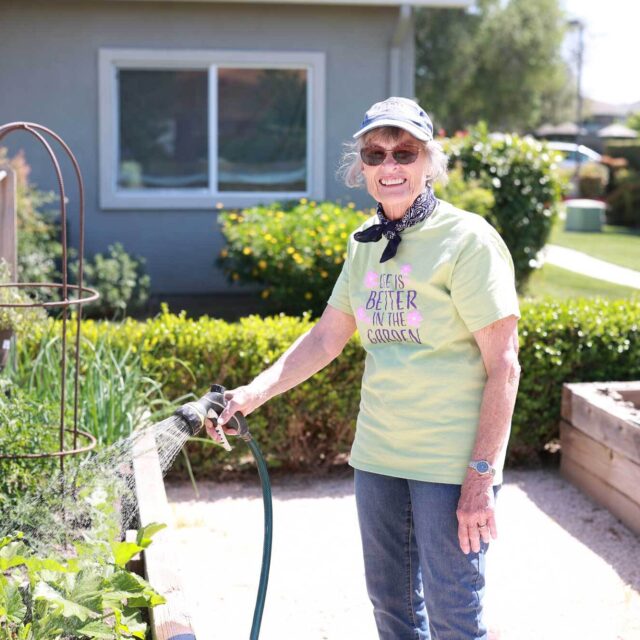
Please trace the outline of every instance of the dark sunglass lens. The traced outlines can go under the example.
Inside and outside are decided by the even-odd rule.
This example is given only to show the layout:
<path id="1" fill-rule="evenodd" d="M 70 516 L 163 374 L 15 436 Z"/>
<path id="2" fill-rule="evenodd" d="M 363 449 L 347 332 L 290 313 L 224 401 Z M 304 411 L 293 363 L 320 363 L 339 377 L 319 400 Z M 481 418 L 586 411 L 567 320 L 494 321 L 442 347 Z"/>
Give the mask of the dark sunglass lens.
<path id="1" fill-rule="evenodd" d="M 419 152 L 415 150 L 407 149 L 401 149 L 394 152 L 393 155 L 394 159 L 400 164 L 409 164 L 414 162 L 417 158 Z"/>
<path id="2" fill-rule="evenodd" d="M 360 153 L 363 162 L 368 165 L 374 166 L 379 165 L 383 163 L 386 155 L 384 151 L 376 149 L 367 148 L 363 148 Z"/>

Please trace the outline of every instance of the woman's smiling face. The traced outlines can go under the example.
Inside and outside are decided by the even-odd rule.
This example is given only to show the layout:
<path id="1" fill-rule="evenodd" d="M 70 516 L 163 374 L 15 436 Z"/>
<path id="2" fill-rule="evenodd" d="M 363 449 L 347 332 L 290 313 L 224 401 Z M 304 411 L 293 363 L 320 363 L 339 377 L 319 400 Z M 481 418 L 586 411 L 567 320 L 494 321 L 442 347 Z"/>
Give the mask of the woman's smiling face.
<path id="1" fill-rule="evenodd" d="M 386 216 L 391 219 L 399 219 L 411 205 L 425 187 L 429 169 L 427 156 L 424 144 L 403 130 L 401 137 L 396 140 L 386 139 L 374 131 L 364 141 L 364 148 L 385 151 L 386 155 L 382 164 L 373 166 L 362 163 L 362 169 L 368 192 L 374 199 L 382 204 Z M 413 151 L 418 153 L 415 161 L 409 164 L 400 164 L 392 156 L 391 151 Z"/>

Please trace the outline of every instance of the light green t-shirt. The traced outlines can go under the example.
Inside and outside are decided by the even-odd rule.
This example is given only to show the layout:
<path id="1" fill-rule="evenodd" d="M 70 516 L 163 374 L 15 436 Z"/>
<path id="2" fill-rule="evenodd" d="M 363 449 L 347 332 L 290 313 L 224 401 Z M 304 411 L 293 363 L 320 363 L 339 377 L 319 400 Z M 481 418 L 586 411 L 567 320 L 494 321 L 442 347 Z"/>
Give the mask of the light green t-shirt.
<path id="1" fill-rule="evenodd" d="M 520 317 L 512 260 L 506 245 L 493 227 L 478 215 L 463 211 L 442 200 L 426 220 L 403 231 L 396 256 L 382 264 L 379 260 L 387 242 L 384 236 L 379 242 L 361 243 L 349 238 L 348 255 L 329 300 L 332 307 L 355 316 L 360 337 L 366 352 L 360 408 L 350 462 L 354 468 L 386 475 L 426 481 L 459 484 L 463 482 L 475 441 L 482 395 L 487 376 L 480 352 L 472 333 L 499 319 L 512 315 Z M 496 462 L 497 472 L 493 482 L 500 485 L 507 443 Z M 360 226 L 361 230 L 377 222 L 375 215 Z"/>

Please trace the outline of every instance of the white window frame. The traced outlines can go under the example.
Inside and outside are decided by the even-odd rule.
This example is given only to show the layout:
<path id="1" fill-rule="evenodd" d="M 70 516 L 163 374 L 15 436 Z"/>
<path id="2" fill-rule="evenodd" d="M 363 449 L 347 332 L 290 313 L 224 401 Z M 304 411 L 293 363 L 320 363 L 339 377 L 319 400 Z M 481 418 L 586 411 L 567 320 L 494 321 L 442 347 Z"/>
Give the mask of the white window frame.
<path id="1" fill-rule="evenodd" d="M 99 126 L 100 206 L 105 209 L 214 209 L 219 202 L 225 207 L 241 207 L 278 200 L 303 198 L 323 199 L 325 190 L 325 54 L 321 52 L 232 51 L 220 50 L 99 49 Z M 303 69 L 307 72 L 307 191 L 221 192 L 214 189 L 217 173 L 217 69 L 225 67 L 238 68 Z M 209 71 L 208 121 L 209 135 L 209 188 L 181 189 L 123 189 L 118 187 L 119 129 L 119 108 L 117 74 L 118 69 L 200 69 Z"/>

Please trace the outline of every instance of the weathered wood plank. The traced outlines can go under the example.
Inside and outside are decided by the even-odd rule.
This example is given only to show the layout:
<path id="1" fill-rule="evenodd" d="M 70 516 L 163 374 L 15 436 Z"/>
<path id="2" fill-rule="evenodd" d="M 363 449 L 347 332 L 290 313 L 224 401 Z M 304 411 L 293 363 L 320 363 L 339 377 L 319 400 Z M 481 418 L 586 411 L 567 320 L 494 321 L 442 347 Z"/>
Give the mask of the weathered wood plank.
<path id="1" fill-rule="evenodd" d="M 150 428 L 145 438 L 141 439 L 134 451 L 134 468 L 136 483 L 136 492 L 139 508 L 141 526 L 155 522 L 167 523 L 168 527 L 156 534 L 151 545 L 144 553 L 145 572 L 147 579 L 156 590 L 166 598 L 166 604 L 153 608 L 151 614 L 154 640 L 195 640 L 196 636 L 193 630 L 186 600 L 176 568 L 180 561 L 176 556 L 173 540 L 172 519 L 166 496 L 162 473 L 155 446 L 153 433 Z"/>
<path id="2" fill-rule="evenodd" d="M 598 442 L 566 422 L 560 421 L 560 430 L 562 458 L 568 457 L 581 466 L 588 469 L 590 473 L 623 494 L 640 506 L 640 466 L 619 453 Z"/>
<path id="3" fill-rule="evenodd" d="M 16 181 L 15 172 L 7 166 L 0 168 L 0 258 L 4 258 L 10 267 L 13 281 L 17 281 L 17 239 L 16 216 Z"/>
<path id="4" fill-rule="evenodd" d="M 633 531 L 640 534 L 640 506 L 621 493 L 592 474 L 570 458 L 562 456 L 560 474 L 599 504 L 607 509 Z"/>
<path id="5" fill-rule="evenodd" d="M 563 418 L 577 429 L 583 432 L 617 452 L 640 464 L 640 425 L 633 424 L 629 419 L 631 414 L 629 408 L 616 402 L 605 394 L 596 392 L 596 387 L 601 385 L 593 384 L 573 384 L 565 385 L 566 393 L 570 393 L 571 403 L 570 410 L 564 409 Z M 624 382 L 606 385 L 615 390 L 618 385 L 624 386 Z M 569 421 L 566 416 L 571 416 Z"/>

